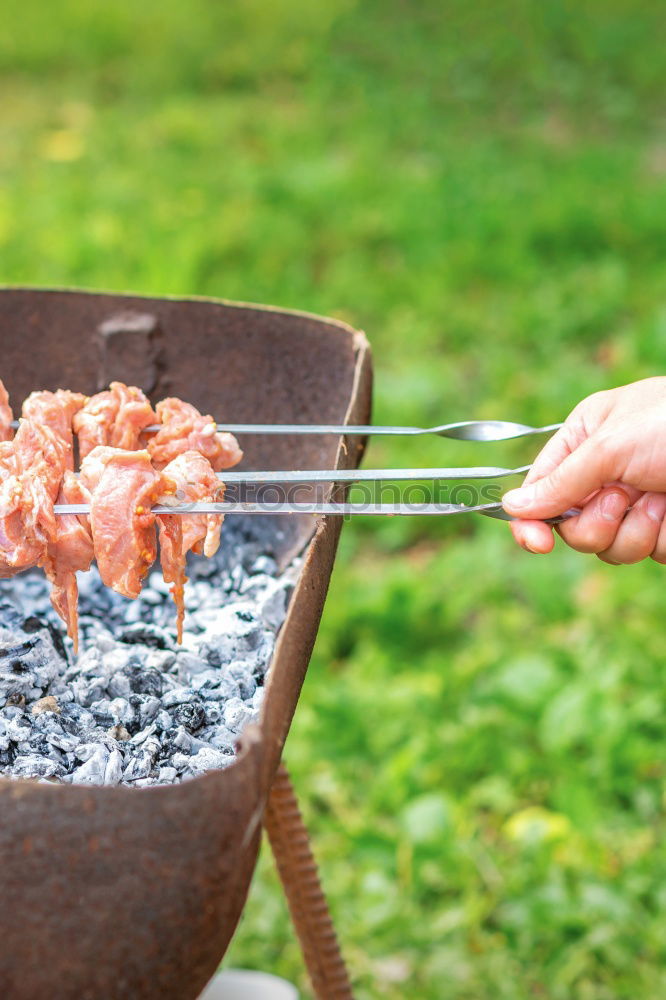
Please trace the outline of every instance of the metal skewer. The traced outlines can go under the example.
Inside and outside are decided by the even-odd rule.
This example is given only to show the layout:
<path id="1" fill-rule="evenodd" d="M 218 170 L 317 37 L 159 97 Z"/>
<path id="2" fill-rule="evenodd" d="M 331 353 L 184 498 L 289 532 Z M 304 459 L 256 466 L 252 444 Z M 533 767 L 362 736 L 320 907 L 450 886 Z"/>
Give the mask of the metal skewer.
<path id="1" fill-rule="evenodd" d="M 426 428 L 414 426 L 368 425 L 350 425 L 268 424 L 216 424 L 218 431 L 236 434 L 303 435 L 327 434 L 353 436 L 401 436 L 435 435 L 460 440 L 483 442 L 506 440 L 556 431 L 562 425 L 558 423 L 537 427 L 503 420 L 472 420 L 439 425 Z M 159 431 L 163 425 L 149 425 L 143 430 L 153 432 Z M 18 428 L 18 421 L 11 421 L 11 427 Z"/>
<path id="2" fill-rule="evenodd" d="M 324 434 L 355 436 L 385 436 L 396 435 L 409 436 L 434 435 L 467 441 L 488 442 L 511 439 L 555 431 L 560 427 L 560 423 L 536 427 L 514 422 L 498 420 L 472 420 L 439 425 L 425 428 L 412 426 L 370 425 L 350 425 L 266 424 L 217 424 L 217 431 L 238 434 L 303 434 L 307 435 Z M 152 425 L 144 429 L 148 431 L 158 431 L 161 425 Z"/>
<path id="3" fill-rule="evenodd" d="M 514 520 L 503 509 L 500 502 L 468 506 L 463 504 L 431 503 L 399 503 L 303 502 L 265 502 L 259 503 L 230 501 L 217 503 L 201 502 L 180 506 L 154 505 L 152 511 L 155 515 L 164 514 L 279 514 L 284 513 L 346 516 L 350 515 L 419 516 L 443 516 L 468 513 L 478 513 L 504 520 Z M 85 515 L 90 513 L 90 506 L 86 504 L 56 504 L 53 511 L 57 514 Z M 556 518 L 546 519 L 546 523 L 555 524 L 577 515 L 580 511 L 573 509 Z"/>
<path id="4" fill-rule="evenodd" d="M 216 474 L 226 485 L 238 483 L 258 484 L 265 483 L 292 483 L 342 482 L 346 483 L 421 480 L 443 480 L 499 478 L 526 473 L 532 466 L 526 465 L 514 468 L 495 467 L 489 466 L 434 468 L 346 470 L 342 469 L 333 470 L 241 471 L 223 471 Z"/>

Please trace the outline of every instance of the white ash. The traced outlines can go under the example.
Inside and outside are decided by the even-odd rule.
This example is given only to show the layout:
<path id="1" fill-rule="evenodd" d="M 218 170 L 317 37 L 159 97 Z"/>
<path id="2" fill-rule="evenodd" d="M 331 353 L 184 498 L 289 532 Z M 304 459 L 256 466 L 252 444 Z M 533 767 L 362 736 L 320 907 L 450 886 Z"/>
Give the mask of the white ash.
<path id="1" fill-rule="evenodd" d="M 63 625 L 50 606 L 48 584 L 42 574 L 31 572 L 0 582 L 0 776 L 86 784 L 142 786 L 175 783 L 233 762 L 236 742 L 244 726 L 258 717 L 271 658 L 297 570 L 297 560 L 281 574 L 273 557 L 271 537 L 258 518 L 229 518 L 223 528 L 221 549 L 213 559 L 192 557 L 189 563 L 183 645 L 176 645 L 175 605 L 158 569 L 153 570 L 139 599 L 130 602 L 104 587 L 95 568 L 79 576 L 80 652 L 75 658 Z"/>

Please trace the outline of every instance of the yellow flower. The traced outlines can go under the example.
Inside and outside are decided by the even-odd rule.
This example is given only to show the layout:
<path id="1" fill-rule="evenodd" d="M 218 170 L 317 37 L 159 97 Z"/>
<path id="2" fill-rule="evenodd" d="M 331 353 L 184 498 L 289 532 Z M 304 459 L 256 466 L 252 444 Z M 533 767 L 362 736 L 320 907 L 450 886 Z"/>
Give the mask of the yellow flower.
<path id="1" fill-rule="evenodd" d="M 550 811 L 542 807 L 536 806 L 530 806 L 515 813 L 504 824 L 503 831 L 509 840 L 525 843 L 538 843 L 558 840 L 566 837 L 571 832 L 571 825 L 569 819 L 563 814 Z"/>

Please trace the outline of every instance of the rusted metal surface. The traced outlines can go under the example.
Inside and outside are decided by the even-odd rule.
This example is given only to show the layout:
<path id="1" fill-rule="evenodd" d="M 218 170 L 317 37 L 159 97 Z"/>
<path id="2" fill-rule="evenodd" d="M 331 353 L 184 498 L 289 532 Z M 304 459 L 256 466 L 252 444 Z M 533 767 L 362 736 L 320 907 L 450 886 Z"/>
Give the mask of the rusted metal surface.
<path id="1" fill-rule="evenodd" d="M 320 883 L 316 863 L 310 847 L 309 838 L 286 767 L 281 763 L 273 782 L 265 815 L 264 822 L 313 988 L 317 1000 L 353 1000 L 352 987 L 340 949 L 326 899 Z"/>
<path id="2" fill-rule="evenodd" d="M 0 781 L 0 984 L 7 1000 L 127 1000 L 194 1000 L 218 965 L 238 922 L 255 864 L 263 812 L 300 691 L 322 611 L 340 529 L 339 519 L 284 516 L 277 518 L 283 563 L 306 544 L 307 552 L 275 652 L 260 723 L 245 730 L 238 760 L 231 767 L 176 786 L 132 790 Z M 91 393 L 99 386 L 99 328 L 115 331 L 110 337 L 143 337 L 145 347 L 131 354 L 130 370 L 146 362 L 154 384 L 151 399 L 177 393 L 221 421 L 368 423 L 372 383 L 366 338 L 343 324 L 302 314 L 202 300 L 182 301 L 72 292 L 0 289 L 1 376 L 15 402 L 34 389 L 65 387 Z M 352 468 L 360 459 L 364 441 L 352 439 L 247 437 L 243 468 Z M 122 357 L 111 346 L 112 377 L 123 379 Z M 154 316 L 150 323 L 118 324 L 119 315 Z"/>

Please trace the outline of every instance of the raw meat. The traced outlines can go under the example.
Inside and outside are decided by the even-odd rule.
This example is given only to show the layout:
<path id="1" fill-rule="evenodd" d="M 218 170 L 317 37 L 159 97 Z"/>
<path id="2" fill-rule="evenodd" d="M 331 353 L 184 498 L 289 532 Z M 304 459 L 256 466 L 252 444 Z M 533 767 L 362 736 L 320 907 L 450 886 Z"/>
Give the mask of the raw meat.
<path id="1" fill-rule="evenodd" d="M 158 432 L 147 442 L 147 449 L 156 467 L 161 469 L 183 452 L 195 450 L 208 459 L 214 471 L 219 471 L 237 464 L 242 458 L 243 454 L 234 436 L 228 433 L 217 432 L 215 422 L 212 416 L 204 416 L 193 406 L 177 398 L 166 398 L 156 405 L 157 416 L 162 426 Z"/>
<path id="2" fill-rule="evenodd" d="M 109 389 L 92 396 L 85 405 L 74 417 L 74 429 L 77 434 L 81 461 L 97 446 L 107 446 L 129 450 L 138 449 L 142 432 L 146 426 L 157 422 L 157 417 L 145 395 L 138 387 L 126 385 L 120 382 L 112 382 Z"/>
<path id="3" fill-rule="evenodd" d="M 5 576 L 36 565 L 43 566 L 46 559 L 48 546 L 56 537 L 56 520 L 53 509 L 70 453 L 67 445 L 51 428 L 28 419 L 20 419 L 17 433 L 12 441 L 2 443 L 0 461 L 0 570 Z"/>
<path id="4" fill-rule="evenodd" d="M 56 518 L 56 537 L 48 546 L 44 570 L 53 587 L 51 594 L 51 603 L 56 611 L 67 625 L 67 632 L 73 642 L 74 652 L 78 653 L 78 587 L 75 572 L 88 570 L 94 558 L 94 550 L 89 518 L 85 515 L 64 514 Z M 90 493 L 71 471 L 66 471 L 56 502 L 64 504 L 90 503 Z"/>
<path id="5" fill-rule="evenodd" d="M 157 497 L 172 485 L 153 468 L 147 451 L 127 451 L 111 447 L 96 447 L 86 456 L 81 465 L 80 482 L 91 494 L 91 527 L 95 556 L 101 578 L 106 585 L 126 597 L 135 598 L 139 595 L 143 579 L 156 557 L 155 515 L 150 511 Z"/>
<path id="6" fill-rule="evenodd" d="M 161 565 L 165 582 L 172 584 L 171 590 L 177 609 L 177 622 L 178 642 L 182 641 L 184 613 L 184 586 L 187 581 L 185 570 L 187 553 L 191 550 L 209 557 L 215 554 L 219 545 L 223 516 L 211 514 L 173 515 L 163 514 L 158 516 Z M 166 495 L 160 496 L 158 502 L 167 505 L 174 502 L 180 505 L 200 501 L 222 501 L 225 485 L 218 480 L 209 461 L 198 452 L 192 450 L 181 453 L 163 469 L 162 474 L 173 482 Z"/>
<path id="7" fill-rule="evenodd" d="M 30 420 L 35 424 L 48 427 L 63 443 L 67 451 L 66 468 L 72 470 L 74 466 L 73 457 L 73 442 L 72 423 L 74 415 L 87 403 L 88 398 L 82 394 L 59 389 L 55 393 L 48 391 L 37 391 L 30 394 L 24 402 L 22 408 L 22 416 Z"/>

